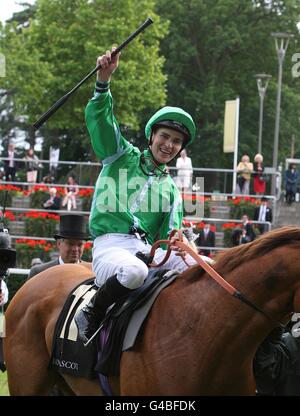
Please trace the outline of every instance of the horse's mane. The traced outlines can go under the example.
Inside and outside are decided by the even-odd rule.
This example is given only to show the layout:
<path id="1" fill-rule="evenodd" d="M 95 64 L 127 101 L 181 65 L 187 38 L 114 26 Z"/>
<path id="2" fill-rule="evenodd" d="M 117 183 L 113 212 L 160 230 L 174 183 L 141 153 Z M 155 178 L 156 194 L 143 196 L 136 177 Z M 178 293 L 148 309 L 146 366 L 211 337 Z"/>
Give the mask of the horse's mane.
<path id="1" fill-rule="evenodd" d="M 216 263 L 215 268 L 222 271 L 224 273 L 231 271 L 245 262 L 263 255 L 278 247 L 285 245 L 294 245 L 300 243 L 300 227 L 286 226 L 266 233 L 252 242 L 235 247 L 218 254 L 215 259 Z"/>

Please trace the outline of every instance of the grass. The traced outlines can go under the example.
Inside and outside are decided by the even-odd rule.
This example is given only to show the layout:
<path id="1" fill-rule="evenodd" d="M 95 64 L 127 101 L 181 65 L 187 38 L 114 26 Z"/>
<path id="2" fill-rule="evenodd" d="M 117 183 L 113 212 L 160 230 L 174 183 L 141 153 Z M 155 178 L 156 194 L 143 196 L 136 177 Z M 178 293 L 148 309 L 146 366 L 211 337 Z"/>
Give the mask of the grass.
<path id="1" fill-rule="evenodd" d="M 8 386 L 7 383 L 7 373 L 5 372 L 0 371 L 0 396 L 9 396 Z"/>

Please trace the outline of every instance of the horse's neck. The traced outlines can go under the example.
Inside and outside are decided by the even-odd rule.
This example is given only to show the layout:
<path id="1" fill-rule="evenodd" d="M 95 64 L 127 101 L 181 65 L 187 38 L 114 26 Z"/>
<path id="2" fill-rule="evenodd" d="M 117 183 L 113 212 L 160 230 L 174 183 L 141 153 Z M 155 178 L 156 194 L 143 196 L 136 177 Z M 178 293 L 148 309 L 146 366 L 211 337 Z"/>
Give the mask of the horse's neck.
<path id="1" fill-rule="evenodd" d="M 270 316 L 270 319 L 240 300 L 231 296 L 208 276 L 202 277 L 197 281 L 195 271 L 193 271 L 193 284 L 187 285 L 187 299 L 190 299 L 188 304 L 191 309 L 190 317 L 196 312 L 201 325 L 200 332 L 206 333 L 206 328 L 211 328 L 212 332 L 229 340 L 235 338 L 237 334 L 237 329 L 245 335 L 245 340 L 257 333 L 257 339 L 253 339 L 254 344 L 260 342 L 269 331 L 281 321 L 285 323 L 293 309 L 293 300 L 297 285 L 297 273 L 286 266 L 289 259 L 282 250 L 277 250 L 274 259 L 271 254 L 259 257 L 252 261 L 247 261 L 223 277 L 247 298 L 251 302 L 257 306 Z M 223 271 L 217 270 L 221 275 Z M 198 310 L 194 305 L 199 305 Z"/>
<path id="2" fill-rule="evenodd" d="M 150 318 L 147 322 L 143 344 L 147 346 L 145 354 L 140 361 L 141 368 L 145 368 L 145 362 L 151 363 L 148 368 L 156 368 L 153 363 L 171 362 L 173 356 L 174 368 L 188 370 L 181 378 L 192 381 L 200 392 L 231 394 L 235 393 L 246 394 L 254 390 L 254 380 L 252 370 L 252 362 L 258 347 L 277 324 L 227 292 L 206 274 L 200 273 L 199 268 L 194 267 L 181 274 L 171 285 L 161 292 L 151 311 Z M 224 271 L 220 267 L 222 259 L 215 266 L 217 271 L 249 300 L 254 303 L 276 320 L 283 318 L 293 309 L 292 299 L 297 296 L 297 275 L 300 276 L 300 272 L 297 268 L 300 263 L 297 257 L 297 249 L 289 250 L 274 249 L 271 253 L 256 256 L 254 261 L 245 254 L 241 264 L 230 271 L 224 260 Z M 195 394 L 192 386 L 190 391 Z M 293 261 L 293 267 L 288 263 Z M 211 379 L 214 383 L 207 383 Z"/>
<path id="3" fill-rule="evenodd" d="M 224 300 L 224 319 L 229 319 L 232 323 L 232 334 L 234 334 L 234 327 L 240 327 L 245 335 L 245 339 L 256 334 L 258 341 L 270 332 L 270 330 L 281 323 L 286 324 L 295 308 L 298 309 L 294 302 L 299 285 L 298 280 L 298 275 L 300 278 L 300 264 L 296 249 L 284 247 L 276 249 L 263 256 L 259 256 L 252 260 L 246 261 L 234 270 L 226 274 L 225 278 L 252 303 L 260 308 L 267 316 L 237 299 L 231 301 L 223 296 Z M 300 305 L 300 296 L 298 296 L 299 300 Z"/>
<path id="4" fill-rule="evenodd" d="M 253 302 L 262 307 L 271 307 L 277 315 L 284 314 L 292 311 L 292 301 L 296 290 L 298 286 L 298 276 L 300 276 L 300 267 L 298 272 L 294 270 L 297 262 L 295 259 L 293 268 L 289 267 L 289 261 L 293 262 L 293 258 L 288 256 L 283 250 L 277 249 L 267 255 L 262 256 L 247 262 L 229 273 L 227 280 L 238 290 Z"/>

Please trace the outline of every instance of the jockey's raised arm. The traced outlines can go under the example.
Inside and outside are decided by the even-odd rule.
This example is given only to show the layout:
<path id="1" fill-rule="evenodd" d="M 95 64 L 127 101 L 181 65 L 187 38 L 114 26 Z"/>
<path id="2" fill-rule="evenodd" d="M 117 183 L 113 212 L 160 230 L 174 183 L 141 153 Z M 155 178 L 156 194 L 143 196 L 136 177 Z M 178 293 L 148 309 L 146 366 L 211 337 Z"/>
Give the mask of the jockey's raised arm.
<path id="1" fill-rule="evenodd" d="M 81 338 L 86 342 L 99 326 L 108 306 L 131 291 L 141 286 L 148 275 L 148 266 L 136 256 L 136 252 L 149 253 L 152 245 L 158 239 L 167 239 L 173 229 L 180 229 L 182 225 L 183 211 L 181 194 L 168 172 L 167 165 L 175 159 L 183 149 L 195 139 L 195 125 L 191 115 L 179 107 L 164 107 L 154 113 L 145 126 L 145 134 L 148 141 L 148 148 L 142 151 L 128 142 L 122 134 L 113 110 L 113 99 L 109 88 L 112 76 L 119 66 L 120 55 L 118 54 L 112 58 L 112 51 L 108 51 L 97 59 L 97 65 L 101 64 L 101 69 L 97 73 L 94 95 L 86 107 L 86 122 L 94 151 L 104 165 L 96 182 L 89 224 L 90 232 L 94 240 L 93 253 L 93 268 L 96 274 L 95 282 L 99 289 L 91 301 L 75 318 Z M 188 267 L 182 260 L 184 253 L 175 246 L 172 246 L 172 252 L 164 267 L 181 271 Z M 165 255 L 165 250 L 159 248 L 155 253 L 154 261 L 157 265 Z M 194 260 L 190 257 L 189 264 L 193 264 Z M 125 124 L 127 120 L 121 120 Z"/>

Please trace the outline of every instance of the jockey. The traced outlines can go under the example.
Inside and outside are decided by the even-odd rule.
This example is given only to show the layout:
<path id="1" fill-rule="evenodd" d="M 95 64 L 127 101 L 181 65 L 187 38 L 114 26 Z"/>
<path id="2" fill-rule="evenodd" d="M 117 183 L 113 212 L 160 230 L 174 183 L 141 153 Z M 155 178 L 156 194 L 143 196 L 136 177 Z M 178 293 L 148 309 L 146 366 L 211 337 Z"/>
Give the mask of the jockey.
<path id="1" fill-rule="evenodd" d="M 95 187 L 89 225 L 91 234 L 94 240 L 93 251 L 93 269 L 96 275 L 95 282 L 99 289 L 89 303 L 75 317 L 80 337 L 85 343 L 94 334 L 103 318 L 107 308 L 119 299 L 142 285 L 148 273 L 146 262 L 136 256 L 137 252 L 149 253 L 155 240 L 168 238 L 170 232 L 181 227 L 183 216 L 182 199 L 176 185 L 168 173 L 166 167 L 181 151 L 186 146 L 194 141 L 196 130 L 192 117 L 180 107 L 165 107 L 156 112 L 146 124 L 145 133 L 149 143 L 148 148 L 142 152 L 131 144 L 123 137 L 113 112 L 113 100 L 109 89 L 111 76 L 118 66 L 120 53 L 111 58 L 111 50 L 98 58 L 97 63 L 101 68 L 97 73 L 97 78 L 94 97 L 90 100 L 86 108 L 86 121 L 93 148 L 98 158 L 102 160 L 103 166 Z M 163 268 L 176 269 L 181 272 L 188 267 L 182 260 L 184 256 L 189 264 L 195 264 L 194 259 L 171 243 L 172 253 Z M 164 258 L 166 251 L 160 248 L 156 251 L 154 262 L 158 263 Z M 178 237 L 173 237 L 173 244 Z"/>

